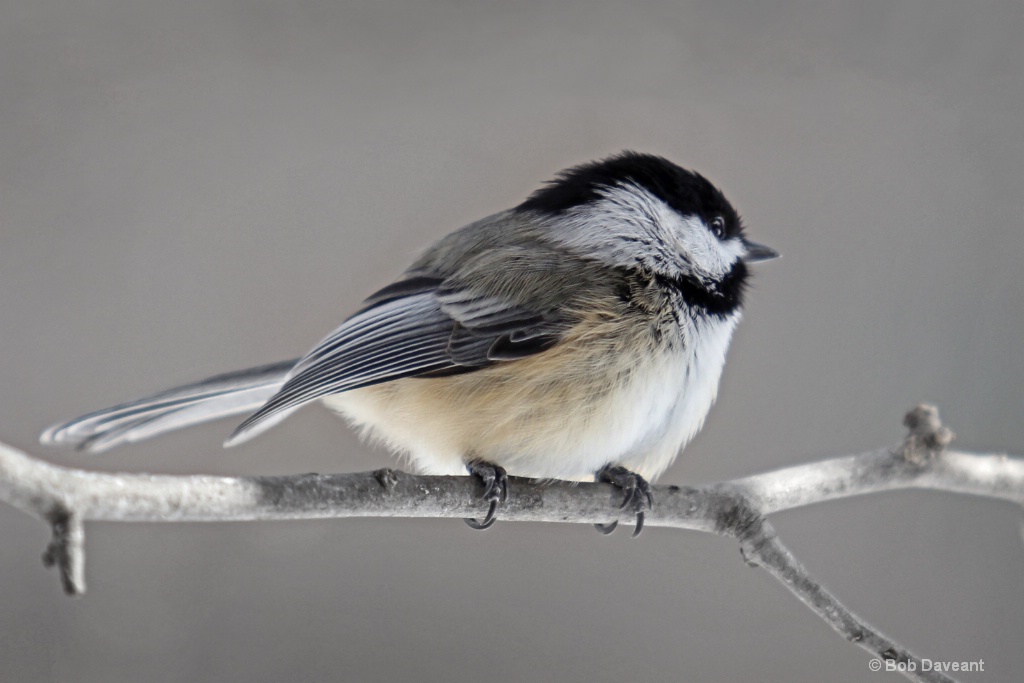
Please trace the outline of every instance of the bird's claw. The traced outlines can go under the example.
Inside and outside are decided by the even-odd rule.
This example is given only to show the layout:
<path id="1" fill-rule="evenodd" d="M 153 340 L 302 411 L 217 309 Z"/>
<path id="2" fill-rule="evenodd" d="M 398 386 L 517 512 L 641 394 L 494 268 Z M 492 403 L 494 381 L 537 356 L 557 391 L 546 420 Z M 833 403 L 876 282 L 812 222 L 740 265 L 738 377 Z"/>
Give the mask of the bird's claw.
<path id="1" fill-rule="evenodd" d="M 619 507 L 620 511 L 629 508 L 635 511 L 636 517 L 636 523 L 632 536 L 636 538 L 641 532 L 644 525 L 646 511 L 653 509 L 654 502 L 650 484 L 644 478 L 622 466 L 613 466 L 609 465 L 598 472 L 596 478 L 598 482 L 608 483 L 622 490 L 624 494 L 623 500 Z M 617 527 L 617 521 L 607 524 L 594 524 L 595 528 L 603 534 L 610 534 Z"/>
<path id="2" fill-rule="evenodd" d="M 493 525 L 496 520 L 496 512 L 499 506 L 505 503 L 507 499 L 508 477 L 505 468 L 478 460 L 467 463 L 467 469 L 471 475 L 480 478 L 484 484 L 485 488 L 481 498 L 489 503 L 488 512 L 482 521 L 472 518 L 465 518 L 466 524 L 474 529 L 486 529 Z"/>

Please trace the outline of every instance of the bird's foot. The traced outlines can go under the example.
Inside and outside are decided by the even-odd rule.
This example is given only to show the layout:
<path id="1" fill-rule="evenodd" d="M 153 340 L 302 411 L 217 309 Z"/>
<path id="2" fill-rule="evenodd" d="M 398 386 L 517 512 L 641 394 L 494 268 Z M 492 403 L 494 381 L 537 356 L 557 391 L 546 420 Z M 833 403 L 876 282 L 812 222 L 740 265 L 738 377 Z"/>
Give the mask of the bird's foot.
<path id="1" fill-rule="evenodd" d="M 619 507 L 623 509 L 631 508 L 636 513 L 636 524 L 632 536 L 636 537 L 641 533 L 644 524 L 645 512 L 653 508 L 653 498 L 650 485 L 644 478 L 622 466 L 613 466 L 609 465 L 600 470 L 596 475 L 596 481 L 603 483 L 608 483 L 622 490 L 625 496 Z M 603 534 L 610 534 L 618 526 L 618 520 L 608 524 L 594 524 L 595 528 Z"/>
<path id="2" fill-rule="evenodd" d="M 466 465 L 469 474 L 480 478 L 485 488 L 481 498 L 489 503 L 489 508 L 485 518 L 481 521 L 471 518 L 465 519 L 466 524 L 474 529 L 486 529 L 493 525 L 496 520 L 495 514 L 499 505 L 504 504 L 507 498 L 508 478 L 506 470 L 499 466 L 480 460 L 473 460 Z"/>

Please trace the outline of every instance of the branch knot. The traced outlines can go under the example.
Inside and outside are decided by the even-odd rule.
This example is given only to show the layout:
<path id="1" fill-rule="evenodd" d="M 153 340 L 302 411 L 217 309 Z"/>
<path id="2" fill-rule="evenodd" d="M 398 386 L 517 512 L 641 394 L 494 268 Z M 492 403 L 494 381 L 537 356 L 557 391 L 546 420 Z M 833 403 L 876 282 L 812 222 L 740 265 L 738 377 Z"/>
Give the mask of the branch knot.
<path id="1" fill-rule="evenodd" d="M 905 415 L 903 423 L 908 429 L 909 433 L 902 446 L 900 453 L 905 460 L 911 464 L 920 465 L 944 451 L 949 444 L 955 439 L 955 434 L 941 423 L 937 407 L 929 404 L 920 404 Z"/>

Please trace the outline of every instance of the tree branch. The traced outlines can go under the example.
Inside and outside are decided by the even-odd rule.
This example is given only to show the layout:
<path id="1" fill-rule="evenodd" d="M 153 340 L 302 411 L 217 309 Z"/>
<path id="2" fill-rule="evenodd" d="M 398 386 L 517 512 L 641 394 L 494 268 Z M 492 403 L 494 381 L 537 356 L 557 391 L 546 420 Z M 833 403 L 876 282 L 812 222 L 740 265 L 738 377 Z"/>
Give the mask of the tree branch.
<path id="1" fill-rule="evenodd" d="M 84 592 L 84 521 L 214 521 L 359 517 L 416 517 L 449 518 L 480 517 L 486 512 L 479 480 L 469 477 L 416 476 L 388 469 L 358 474 L 263 477 L 177 476 L 94 472 L 49 464 L 0 443 L 0 499 L 50 524 L 53 535 L 43 559 L 47 566 L 58 566 L 65 591 L 74 596 Z M 855 615 L 813 579 L 779 539 L 765 516 L 775 512 L 856 495 L 903 489 L 926 489 L 969 494 L 1024 504 L 1024 460 L 1003 455 L 984 455 L 944 450 L 954 435 L 939 423 L 935 408 L 921 405 L 905 417 L 910 434 L 899 446 L 782 469 L 728 482 L 691 487 L 654 486 L 656 508 L 647 514 L 645 526 L 696 530 L 736 538 L 749 565 L 762 566 L 840 634 L 879 658 L 914 663 L 904 675 L 918 681 L 953 681 L 942 673 L 922 670 L 921 660 Z M 589 523 L 630 522 L 634 514 L 617 509 L 621 493 L 606 484 L 541 483 L 511 477 L 508 500 L 501 510 L 502 520 Z"/>

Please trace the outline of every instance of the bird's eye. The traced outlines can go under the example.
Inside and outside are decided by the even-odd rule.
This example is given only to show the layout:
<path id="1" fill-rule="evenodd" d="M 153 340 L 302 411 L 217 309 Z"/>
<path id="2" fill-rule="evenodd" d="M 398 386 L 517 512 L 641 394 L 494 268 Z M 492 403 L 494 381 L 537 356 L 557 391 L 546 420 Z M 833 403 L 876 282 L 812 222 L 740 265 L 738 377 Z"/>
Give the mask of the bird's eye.
<path id="1" fill-rule="evenodd" d="M 725 219 L 721 216 L 714 216 L 710 222 L 710 228 L 715 235 L 720 239 L 724 238 L 725 234 Z"/>

